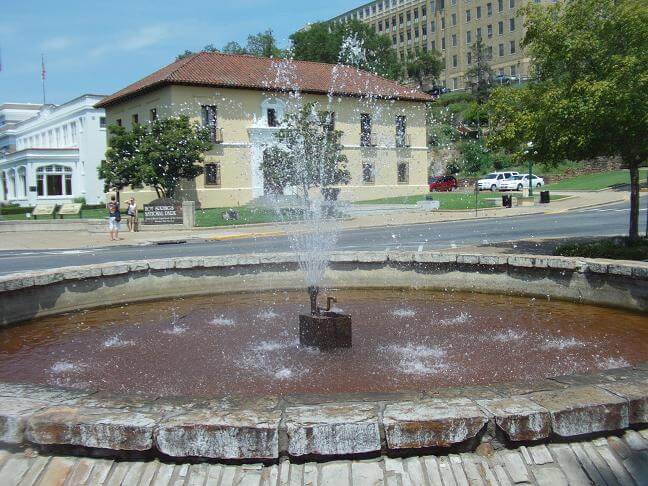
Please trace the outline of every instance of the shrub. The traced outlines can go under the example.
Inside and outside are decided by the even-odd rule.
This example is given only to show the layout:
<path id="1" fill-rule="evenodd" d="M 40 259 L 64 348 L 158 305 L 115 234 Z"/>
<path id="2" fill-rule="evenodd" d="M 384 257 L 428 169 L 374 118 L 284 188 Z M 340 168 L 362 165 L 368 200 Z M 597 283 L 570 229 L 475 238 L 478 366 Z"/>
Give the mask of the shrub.
<path id="1" fill-rule="evenodd" d="M 468 174 L 475 174 L 490 170 L 493 164 L 492 156 L 488 150 L 481 141 L 469 141 L 461 144 L 460 148 L 462 155 L 462 170 Z"/>
<path id="2" fill-rule="evenodd" d="M 565 256 L 589 258 L 597 258 L 620 259 L 644 261 L 648 259 L 648 238 L 641 238 L 635 241 L 631 241 L 626 237 L 615 237 L 595 241 L 575 243 L 567 243 L 559 246 L 554 250 L 554 255 L 559 256 Z"/>

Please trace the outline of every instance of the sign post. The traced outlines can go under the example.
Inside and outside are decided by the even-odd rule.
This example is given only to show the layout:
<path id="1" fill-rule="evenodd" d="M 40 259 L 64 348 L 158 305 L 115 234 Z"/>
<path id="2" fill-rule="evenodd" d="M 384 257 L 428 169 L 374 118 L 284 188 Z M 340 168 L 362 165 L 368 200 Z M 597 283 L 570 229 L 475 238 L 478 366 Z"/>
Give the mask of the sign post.
<path id="1" fill-rule="evenodd" d="M 181 202 L 166 198 L 163 198 L 144 205 L 144 225 L 183 224 L 183 206 Z"/>

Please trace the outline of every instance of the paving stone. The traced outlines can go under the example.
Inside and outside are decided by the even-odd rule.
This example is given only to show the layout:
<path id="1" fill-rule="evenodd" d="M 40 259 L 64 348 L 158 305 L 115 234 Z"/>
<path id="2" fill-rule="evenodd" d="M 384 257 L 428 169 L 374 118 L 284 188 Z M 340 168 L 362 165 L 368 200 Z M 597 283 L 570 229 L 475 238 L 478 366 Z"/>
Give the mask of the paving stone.
<path id="1" fill-rule="evenodd" d="M 88 480 L 92 471 L 94 463 L 93 459 L 85 458 L 81 458 L 76 464 L 75 468 L 71 473 L 68 478 L 68 484 L 73 485 L 80 485 L 85 484 Z"/>
<path id="2" fill-rule="evenodd" d="M 421 461 L 419 457 L 410 457 L 403 460 L 404 470 L 408 477 L 411 482 L 416 485 L 419 484 L 425 484 L 426 480 L 425 475 Z"/>
<path id="3" fill-rule="evenodd" d="M 318 471 L 316 463 L 308 463 L 304 465 L 303 478 L 303 486 L 318 486 Z"/>
<path id="4" fill-rule="evenodd" d="M 146 463 L 142 462 L 131 462 L 126 474 L 124 477 L 120 486 L 138 486 L 140 482 L 141 477 L 146 467 Z"/>
<path id="5" fill-rule="evenodd" d="M 526 483 L 530 482 L 530 477 L 526 466 L 520 454 L 513 451 L 508 451 L 503 453 L 502 454 L 502 459 L 507 471 L 514 483 L 518 484 L 521 483 Z"/>
<path id="6" fill-rule="evenodd" d="M 74 467 L 75 463 L 74 459 L 63 457 L 53 457 L 48 463 L 45 469 L 40 476 L 37 485 L 44 486 L 63 485 L 67 477 Z"/>
<path id="7" fill-rule="evenodd" d="M 474 459 L 470 454 L 462 453 L 461 458 L 464 471 L 468 482 L 470 486 L 485 486 L 484 478 L 480 472 L 479 467 L 476 463 Z M 433 485 L 436 483 L 432 483 Z"/>
<path id="8" fill-rule="evenodd" d="M 511 486 L 513 484 L 507 475 L 505 470 L 503 466 L 499 464 L 495 464 L 493 468 L 494 473 L 497 478 L 497 480 L 501 486 Z"/>
<path id="9" fill-rule="evenodd" d="M 612 436 L 607 438 L 608 443 L 610 447 L 617 455 L 623 459 L 629 458 L 632 454 L 632 451 L 624 441 L 618 437 Z"/>
<path id="10" fill-rule="evenodd" d="M 541 465 L 553 462 L 553 458 L 552 458 L 551 454 L 545 445 L 534 446 L 529 448 L 530 453 L 534 463 L 537 465 Z"/>
<path id="11" fill-rule="evenodd" d="M 458 486 L 470 486 L 465 472 L 463 466 L 461 459 L 458 455 L 452 455 L 449 456 L 451 468 L 452 468 L 455 480 Z"/>
<path id="12" fill-rule="evenodd" d="M 475 403 L 466 399 L 429 399 L 416 402 L 407 402 L 388 404 L 385 408 L 383 415 L 383 421 L 388 448 L 393 450 L 400 449 L 413 449 L 429 447 L 447 447 L 464 442 L 477 436 L 489 420 Z"/>
<path id="13" fill-rule="evenodd" d="M 137 450 L 141 451 L 151 449 L 153 444 L 153 432 L 157 417 L 149 414 L 119 410 L 65 406 L 56 406 L 34 414 L 29 418 L 26 433 L 26 439 L 36 444 L 47 445 L 75 445 L 93 448 L 102 448 L 114 450 Z"/>
<path id="14" fill-rule="evenodd" d="M 276 411 L 245 409 L 224 409 L 222 410 L 195 410 L 163 420 L 157 429 L 155 434 L 157 448 L 163 453 L 173 457 L 184 457 L 193 456 L 223 459 L 254 459 L 277 458 L 279 454 L 278 445 L 278 428 L 282 412 Z"/>
<path id="15" fill-rule="evenodd" d="M 11 486 L 18 485 L 23 477 L 31 467 L 33 460 L 24 456 L 16 454 L 9 458 L 0 469 L 0 483 L 4 486 Z"/>
<path id="16" fill-rule="evenodd" d="M 379 486 L 384 484 L 384 474 L 379 462 L 375 461 L 371 462 L 353 462 L 351 466 L 352 482 L 353 485 L 374 486 Z M 293 483 L 297 485 L 301 486 L 301 481 Z M 291 473 L 291 480 L 293 475 Z"/>
<path id="17" fill-rule="evenodd" d="M 350 486 L 349 476 L 350 466 L 350 461 L 337 461 L 335 462 L 326 463 L 320 466 L 320 473 L 321 481 L 319 484 L 322 486 Z"/>
<path id="18" fill-rule="evenodd" d="M 624 485 L 633 483 L 631 476 L 625 468 L 622 462 L 617 459 L 617 458 L 608 447 L 596 447 L 597 451 L 603 458 L 607 463 L 620 484 Z"/>
<path id="19" fill-rule="evenodd" d="M 575 483 L 569 482 L 561 470 L 555 467 L 548 467 L 546 468 L 537 468 L 533 473 L 539 486 L 578 486 L 582 485 L 584 486 L 590 484 L 587 482 Z"/>
<path id="20" fill-rule="evenodd" d="M 437 458 L 438 459 L 439 471 L 441 477 L 442 483 L 446 486 L 458 486 L 453 474 L 451 465 L 448 456 L 442 456 Z"/>
<path id="21" fill-rule="evenodd" d="M 480 474 L 484 479 L 485 484 L 490 485 L 488 486 L 494 485 L 492 486 L 498 485 L 498 481 L 493 467 L 489 463 L 486 459 L 480 458 L 479 460 L 475 460 L 475 463 L 479 470 Z"/>
<path id="22" fill-rule="evenodd" d="M 522 397 L 512 397 L 503 399 L 487 400 L 479 400 L 476 402 L 494 416 L 496 425 L 506 434 L 511 441 L 532 441 L 547 438 L 551 433 L 551 418 L 549 413 L 545 408 L 526 398 Z"/>
<path id="23" fill-rule="evenodd" d="M 595 486 L 607 486 L 606 482 L 603 478 L 591 459 L 587 454 L 580 443 L 571 443 L 570 446 L 577 458 L 583 469 Z"/>
<path id="24" fill-rule="evenodd" d="M 358 453 L 374 452 L 381 450 L 381 444 L 377 411 L 374 406 L 363 404 L 327 404 L 319 406 L 290 407 L 285 410 L 284 421 L 288 437 L 288 453 L 294 456 L 299 456 L 312 454 L 321 455 L 344 455 Z"/>
<path id="25" fill-rule="evenodd" d="M 594 447 L 592 443 L 583 443 L 582 446 L 586 454 L 590 458 L 606 484 L 611 485 L 618 485 L 619 483 L 608 464 L 598 452 L 596 447 Z"/>
<path id="26" fill-rule="evenodd" d="M 0 441 L 9 444 L 20 444 L 24 442 L 24 433 L 28 418 L 34 413 L 48 406 L 47 402 L 32 400 L 25 398 L 0 397 Z"/>
<path id="27" fill-rule="evenodd" d="M 557 463 L 560 467 L 560 469 L 568 481 L 570 485 L 586 485 L 591 484 L 578 459 L 578 458 L 568 444 L 556 444 L 550 446 Z M 544 468 L 538 468 L 539 471 Z"/>
<path id="28" fill-rule="evenodd" d="M 128 462 L 116 462 L 104 484 L 106 486 L 121 486 L 132 464 Z"/>
<path id="29" fill-rule="evenodd" d="M 158 468 L 157 473 L 151 486 L 168 486 L 173 474 L 174 466 L 173 464 L 167 464 L 161 463 Z"/>
<path id="30" fill-rule="evenodd" d="M 426 470 L 429 483 L 434 486 L 442 485 L 442 480 L 440 474 L 439 466 L 436 457 L 432 456 L 426 456 L 422 458 Z"/>
<path id="31" fill-rule="evenodd" d="M 533 461 L 527 447 L 523 446 L 522 445 L 519 449 L 519 450 L 523 457 L 527 465 L 532 465 Z"/>
<path id="32" fill-rule="evenodd" d="M 29 470 L 23 476 L 21 481 L 20 486 L 31 486 L 35 485 L 38 479 L 41 475 L 43 471 L 47 466 L 51 458 L 47 457 L 37 456 L 32 462 Z"/>
<path id="33" fill-rule="evenodd" d="M 644 450 L 648 450 L 648 441 L 642 438 L 642 436 L 637 432 L 633 430 L 627 430 L 624 435 L 624 439 L 631 449 L 637 451 Z"/>
<path id="34" fill-rule="evenodd" d="M 571 437 L 591 433 L 619 430 L 628 427 L 628 402 L 604 390 L 591 386 L 580 386 L 554 392 L 539 392 L 530 394 L 528 398 L 548 410 L 551 415 L 552 430 L 556 434 L 563 437 Z"/>
<path id="35" fill-rule="evenodd" d="M 86 483 L 87 486 L 96 485 L 102 485 L 108 476 L 110 472 L 113 465 L 113 461 L 109 460 L 95 460 L 94 465 L 91 472 L 89 477 Z M 144 482 L 141 484 L 149 484 Z"/>
<path id="36" fill-rule="evenodd" d="M 637 383 L 622 382 L 618 383 L 611 383 L 599 385 L 600 387 L 626 399 L 629 405 L 629 423 L 633 425 L 638 424 L 648 423 L 648 383 Z"/>
<path id="37" fill-rule="evenodd" d="M 630 457 L 623 459 L 623 464 L 625 468 L 639 485 L 643 484 L 648 484 L 648 452 L 642 451 L 644 452 L 639 452 L 633 453 Z"/>

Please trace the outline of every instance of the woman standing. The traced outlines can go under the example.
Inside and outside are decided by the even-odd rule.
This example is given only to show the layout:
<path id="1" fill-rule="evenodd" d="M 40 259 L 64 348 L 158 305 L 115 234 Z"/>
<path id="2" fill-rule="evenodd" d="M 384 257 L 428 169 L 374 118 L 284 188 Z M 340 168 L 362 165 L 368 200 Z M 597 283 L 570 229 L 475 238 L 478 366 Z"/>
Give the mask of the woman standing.
<path id="1" fill-rule="evenodd" d="M 111 241 L 115 241 L 119 239 L 118 236 L 121 217 L 119 206 L 116 200 L 115 196 L 111 196 L 111 199 L 109 203 L 107 203 L 107 209 L 109 213 L 109 218 L 108 223 L 110 238 Z"/>
<path id="2" fill-rule="evenodd" d="M 136 232 L 137 216 L 137 206 L 134 197 L 131 197 L 128 204 L 127 209 L 127 224 L 129 232 Z"/>

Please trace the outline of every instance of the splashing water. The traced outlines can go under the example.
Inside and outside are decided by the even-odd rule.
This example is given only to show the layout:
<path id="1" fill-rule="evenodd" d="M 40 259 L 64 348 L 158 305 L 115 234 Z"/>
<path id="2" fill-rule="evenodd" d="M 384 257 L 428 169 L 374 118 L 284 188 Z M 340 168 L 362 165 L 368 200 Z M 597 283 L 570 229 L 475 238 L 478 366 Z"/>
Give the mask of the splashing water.
<path id="1" fill-rule="evenodd" d="M 622 368 L 630 366 L 629 362 L 623 358 L 608 357 L 608 358 L 599 360 L 597 364 L 598 368 L 604 370 L 614 369 L 618 368 Z"/>
<path id="2" fill-rule="evenodd" d="M 79 364 L 74 363 L 65 361 L 61 361 L 56 363 L 51 366 L 51 371 L 56 374 L 65 373 L 75 372 L 80 370 L 82 366 Z"/>
<path id="3" fill-rule="evenodd" d="M 526 336 L 526 333 L 522 331 L 517 331 L 510 328 L 508 331 L 495 333 L 492 337 L 493 340 L 499 342 L 503 342 L 518 341 L 522 339 Z"/>
<path id="4" fill-rule="evenodd" d="M 224 317 L 223 315 L 215 317 L 209 323 L 218 326 L 225 326 L 223 327 L 233 326 L 235 323 L 233 319 Z"/>
<path id="5" fill-rule="evenodd" d="M 443 325 L 447 325 L 464 324 L 468 322 L 471 318 L 470 314 L 465 312 L 461 312 L 459 315 L 453 318 L 449 318 L 440 320 L 439 323 Z"/>
<path id="6" fill-rule="evenodd" d="M 392 311 L 392 316 L 400 318 L 413 317 L 416 315 L 416 311 L 412 309 L 403 308 L 399 308 Z"/>
<path id="7" fill-rule="evenodd" d="M 552 350 L 561 350 L 573 348 L 581 347 L 586 344 L 576 339 L 572 337 L 573 338 L 561 338 L 549 339 L 542 345 L 543 349 Z"/>
<path id="8" fill-rule="evenodd" d="M 103 344 L 105 348 L 122 348 L 134 345 L 134 341 L 128 340 L 123 340 L 120 334 L 116 334 L 106 339 Z"/>

